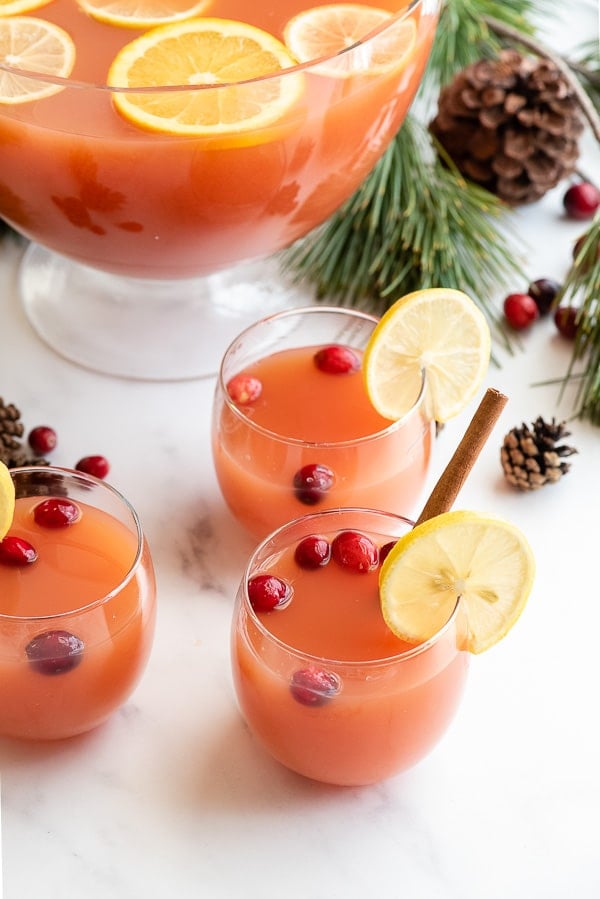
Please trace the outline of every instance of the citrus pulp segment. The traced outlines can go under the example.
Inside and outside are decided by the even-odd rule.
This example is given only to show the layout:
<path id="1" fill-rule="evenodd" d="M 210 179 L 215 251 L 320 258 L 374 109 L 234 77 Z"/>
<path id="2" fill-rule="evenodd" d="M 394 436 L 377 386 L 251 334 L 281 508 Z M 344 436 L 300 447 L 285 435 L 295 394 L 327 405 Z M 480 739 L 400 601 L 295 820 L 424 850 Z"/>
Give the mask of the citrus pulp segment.
<path id="1" fill-rule="evenodd" d="M 15 507 L 15 490 L 13 481 L 9 470 L 5 464 L 0 461 L 0 541 L 3 540 L 11 526 L 13 519 Z"/>
<path id="2" fill-rule="evenodd" d="M 75 46 L 69 34 L 57 25 L 34 17 L 16 16 L 11 18 L 0 18 L 0 61 L 14 69 L 21 69 L 26 72 L 62 78 L 68 77 L 72 70 L 75 60 Z M 0 103 L 9 104 L 16 104 L 45 98 L 61 90 L 62 85 L 19 75 L 15 72 L 2 69 L 0 73 Z"/>
<path id="3" fill-rule="evenodd" d="M 333 4 L 315 7 L 298 14 L 288 21 L 284 29 L 284 40 L 291 53 L 301 63 L 328 58 L 311 69 L 319 74 L 341 77 L 367 73 L 378 74 L 401 66 L 416 42 L 416 25 L 412 19 L 394 21 L 391 12 L 358 4 Z M 374 31 L 373 37 L 361 46 L 356 46 Z"/>
<path id="4" fill-rule="evenodd" d="M 462 411 L 481 385 L 489 364 L 491 344 L 490 330 L 483 314 L 471 299 L 461 291 L 448 288 L 428 288 L 403 296 L 389 308 L 373 331 L 365 351 L 363 367 L 366 387 L 374 408 L 387 419 L 398 420 L 411 409 L 420 393 L 423 377 L 425 373 L 425 411 L 432 420 L 444 423 Z"/>
<path id="5" fill-rule="evenodd" d="M 535 569 L 533 554 L 524 536 L 517 527 L 502 519 L 470 511 L 451 511 L 427 520 L 399 539 L 383 563 L 380 574 L 380 597 L 383 616 L 388 626 L 398 637 L 411 643 L 423 643 L 435 635 L 450 619 L 458 601 L 462 603 L 466 618 L 468 634 L 465 648 L 474 653 L 480 653 L 498 642 L 512 627 L 524 608 L 532 587 Z"/>
<path id="6" fill-rule="evenodd" d="M 250 130 L 264 128 L 281 119 L 298 100 L 303 92 L 304 78 L 301 73 L 283 71 L 296 65 L 285 46 L 269 33 L 250 25 L 232 20 L 209 18 L 196 18 L 154 28 L 125 46 L 118 54 L 109 70 L 108 85 L 118 88 L 146 88 L 185 85 L 185 90 L 169 90 L 137 92 L 115 92 L 114 99 L 116 107 L 125 118 L 145 129 L 180 135 L 213 136 L 229 135 L 233 138 Z"/>
<path id="7" fill-rule="evenodd" d="M 92 17 L 98 21 L 108 24 L 124 27 L 139 28 L 147 28 L 166 23 L 185 19 L 202 14 L 210 6 L 211 0 L 77 0 L 81 8 Z"/>
<path id="8" fill-rule="evenodd" d="M 48 4 L 52 0 L 0 0 L 0 17 L 18 15 L 30 12 Z"/>

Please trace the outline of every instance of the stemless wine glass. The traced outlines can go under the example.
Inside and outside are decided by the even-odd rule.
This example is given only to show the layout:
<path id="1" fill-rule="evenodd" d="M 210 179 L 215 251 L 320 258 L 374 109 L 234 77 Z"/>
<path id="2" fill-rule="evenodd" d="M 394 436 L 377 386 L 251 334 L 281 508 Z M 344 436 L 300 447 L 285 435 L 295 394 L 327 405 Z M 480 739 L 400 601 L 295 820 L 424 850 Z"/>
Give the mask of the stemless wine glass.
<path id="1" fill-rule="evenodd" d="M 11 470 L 17 499 L 12 527 L 0 547 L 0 735 L 31 740 L 52 740 L 75 736 L 99 725 L 127 700 L 142 675 L 150 653 L 155 623 L 155 578 L 149 550 L 137 514 L 127 500 L 107 483 L 76 471 L 52 467 L 31 467 Z"/>
<path id="2" fill-rule="evenodd" d="M 383 7 L 391 17 L 336 56 L 285 68 L 245 82 L 215 83 L 195 72 L 183 86 L 158 82 L 147 88 L 108 86 L 107 74 L 118 51 L 145 31 L 94 20 L 84 0 L 55 0 L 37 4 L 32 17 L 54 24 L 70 35 L 75 46 L 75 63 L 69 78 L 20 69 L 18 48 L 0 39 L 0 216 L 31 241 L 21 268 L 20 285 L 25 312 L 37 333 L 61 355 L 81 365 L 115 375 L 162 380 L 198 377 L 215 372 L 223 351 L 234 335 L 264 311 L 298 303 L 298 291 L 268 283 L 276 270 L 271 257 L 326 219 L 363 181 L 396 133 L 420 84 L 437 23 L 439 0 L 417 0 L 409 6 L 397 0 L 365 0 L 364 7 Z M 144 97 L 162 106 L 183 96 L 191 108 L 201 94 L 211 108 L 227 110 L 234 94 L 236 105 L 256 106 L 266 95 L 294 97 L 278 119 L 260 127 L 232 128 L 216 136 L 203 133 L 201 124 L 192 122 L 187 133 L 170 133 L 169 125 L 144 128 L 121 113 L 128 99 Z M 218 19 L 242 20 L 282 40 L 287 20 L 315 0 L 213 0 L 204 13 Z M 415 39 L 401 58 L 382 66 L 376 63 L 382 43 L 393 45 L 394 30 L 407 21 Z M 25 102 L 15 87 L 37 91 L 37 98 Z M 174 58 L 168 77 L 178 69 Z"/>
<path id="3" fill-rule="evenodd" d="M 379 416 L 366 394 L 361 367 L 362 353 L 379 319 L 355 309 L 319 306 L 293 308 L 267 317 L 246 329 L 229 347 L 222 361 L 214 398 L 212 432 L 213 460 L 221 492 L 232 513 L 244 527 L 260 539 L 285 522 L 308 512 L 311 506 L 321 509 L 354 506 L 393 511 L 412 510 L 422 491 L 430 462 L 434 429 L 424 410 L 424 376 L 410 411 L 395 423 Z M 319 352 L 326 357 L 317 365 Z"/>
<path id="4" fill-rule="evenodd" d="M 267 538 L 251 556 L 241 581 L 234 611 L 231 648 L 234 685 L 241 713 L 255 738 L 279 763 L 308 778 L 339 785 L 362 785 L 381 781 L 419 762 L 438 743 L 454 717 L 462 695 L 468 668 L 468 652 L 464 651 L 466 626 L 460 601 L 444 628 L 420 646 L 403 643 L 388 630 L 381 615 L 378 597 L 378 575 L 385 548 L 412 527 L 408 519 L 371 510 L 347 509 L 310 514 L 287 524 Z"/>

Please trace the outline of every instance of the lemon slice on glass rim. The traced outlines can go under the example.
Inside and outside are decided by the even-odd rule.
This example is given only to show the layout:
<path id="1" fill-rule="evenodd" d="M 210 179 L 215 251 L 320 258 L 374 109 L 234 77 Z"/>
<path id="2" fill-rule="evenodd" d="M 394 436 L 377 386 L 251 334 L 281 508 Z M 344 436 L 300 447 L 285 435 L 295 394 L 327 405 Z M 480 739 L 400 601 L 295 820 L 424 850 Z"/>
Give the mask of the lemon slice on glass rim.
<path id="1" fill-rule="evenodd" d="M 402 640 L 415 644 L 426 642 L 443 628 L 452 615 L 458 602 L 462 603 L 467 625 L 466 644 L 460 648 L 479 654 L 494 645 L 508 633 L 524 609 L 533 584 L 535 569 L 533 553 L 525 537 L 517 527 L 501 518 L 470 511 L 450 511 L 424 521 L 399 539 L 386 558 L 380 570 L 379 587 L 382 613 L 388 627 Z"/>
<path id="2" fill-rule="evenodd" d="M 304 92 L 304 75 L 298 71 L 285 71 L 296 66 L 296 62 L 282 43 L 268 32 L 245 23 L 226 19 L 197 17 L 153 28 L 121 49 L 110 66 L 107 82 L 110 87 L 128 89 L 114 92 L 114 104 L 121 115 L 132 123 L 147 130 L 183 136 L 227 137 L 232 145 L 244 145 L 248 132 L 259 132 L 280 121 L 298 101 Z M 197 86 L 200 90 L 176 90 L 182 86 Z M 201 89 L 222 85 L 217 91 Z"/>
<path id="3" fill-rule="evenodd" d="M 424 408 L 430 419 L 442 423 L 459 414 L 476 394 L 488 370 L 491 348 L 490 330 L 484 315 L 471 298 L 461 291 L 450 288 L 426 288 L 406 295 L 395 302 L 381 318 L 372 333 L 364 353 L 363 372 L 367 392 L 373 406 L 384 417 L 394 421 L 402 418 L 413 406 L 420 393 L 424 371 L 425 375 Z"/>
<path id="4" fill-rule="evenodd" d="M 14 515 L 15 503 L 15 487 L 9 470 L 5 464 L 0 461 L 0 541 L 2 541 L 11 527 Z"/>
<path id="5" fill-rule="evenodd" d="M 402 19 L 393 23 L 393 15 L 390 11 L 354 3 L 317 6 L 301 12 L 291 18 L 284 27 L 284 41 L 291 52 L 300 63 L 317 61 L 311 71 L 321 75 L 346 78 L 358 74 L 379 74 L 402 67 L 416 43 L 417 28 L 413 19 Z M 367 43 L 359 45 L 370 33 L 374 33 Z M 317 60 L 325 57 L 330 57 L 322 62 Z M 387 23 L 386 28 L 377 33 Z"/>
<path id="6" fill-rule="evenodd" d="M 65 78 L 71 74 L 76 56 L 75 44 L 69 34 L 62 28 L 50 22 L 30 16 L 14 16 L 10 18 L 0 17 L 0 61 L 12 68 L 10 72 L 4 69 L 0 70 L 0 104 L 17 104 L 41 99 L 52 95 L 62 90 L 64 85 L 35 79 L 34 74 Z M 15 69 L 22 69 L 27 75 L 20 76 Z"/>

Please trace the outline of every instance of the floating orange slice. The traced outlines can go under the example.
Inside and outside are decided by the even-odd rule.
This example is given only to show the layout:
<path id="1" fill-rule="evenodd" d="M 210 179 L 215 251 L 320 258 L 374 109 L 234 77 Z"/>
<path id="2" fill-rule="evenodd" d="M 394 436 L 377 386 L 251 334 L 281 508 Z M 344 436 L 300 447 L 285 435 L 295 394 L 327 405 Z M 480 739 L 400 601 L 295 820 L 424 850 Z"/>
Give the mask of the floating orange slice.
<path id="1" fill-rule="evenodd" d="M 202 14 L 210 5 L 211 0 L 77 0 L 80 7 L 93 18 L 104 23 L 123 27 L 138 28 L 149 28 L 155 26 L 185 19 Z"/>
<path id="2" fill-rule="evenodd" d="M 0 0 L 0 17 L 19 15 L 33 11 L 46 5 L 52 0 Z"/>
<path id="3" fill-rule="evenodd" d="M 0 18 L 0 61 L 14 69 L 21 69 L 27 72 L 64 78 L 69 76 L 74 65 L 76 52 L 74 43 L 68 33 L 58 26 L 45 20 L 24 16 L 15 16 L 7 19 Z M 62 90 L 62 85 L 24 75 L 20 76 L 16 72 L 3 69 L 0 72 L 0 103 L 9 104 L 17 104 L 41 99 Z"/>
<path id="4" fill-rule="evenodd" d="M 179 135 L 226 136 L 233 142 L 245 143 L 244 134 L 265 128 L 282 119 L 304 92 L 304 76 L 296 71 L 284 71 L 296 64 L 285 46 L 269 33 L 245 23 L 215 18 L 195 18 L 155 28 L 125 46 L 118 54 L 109 70 L 108 85 L 118 88 L 147 88 L 144 92 L 115 92 L 114 101 L 119 112 L 134 124 L 145 129 Z M 198 89 L 156 91 L 151 88 L 180 85 Z"/>
<path id="5" fill-rule="evenodd" d="M 401 66 L 416 43 L 416 26 L 413 19 L 395 21 L 393 15 L 388 11 L 359 4 L 332 4 L 315 7 L 300 13 L 289 20 L 284 29 L 284 40 L 290 51 L 299 62 L 304 63 L 329 57 L 326 61 L 320 62 L 312 69 L 320 74 L 338 77 L 347 77 L 358 74 L 377 74 Z"/>

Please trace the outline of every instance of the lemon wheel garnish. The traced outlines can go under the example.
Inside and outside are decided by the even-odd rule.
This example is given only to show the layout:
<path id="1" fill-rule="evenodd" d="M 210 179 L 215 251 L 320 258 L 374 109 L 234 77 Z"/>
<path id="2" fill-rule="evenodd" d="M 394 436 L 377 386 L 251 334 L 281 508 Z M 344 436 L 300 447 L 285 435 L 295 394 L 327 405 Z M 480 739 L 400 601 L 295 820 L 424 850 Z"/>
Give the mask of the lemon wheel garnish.
<path id="1" fill-rule="evenodd" d="M 434 636 L 449 621 L 460 597 L 467 624 L 466 649 L 473 653 L 480 653 L 497 643 L 514 625 L 524 608 L 532 587 L 535 570 L 533 554 L 524 536 L 517 527 L 500 518 L 468 511 L 451 511 L 427 520 L 399 539 L 383 563 L 380 573 L 380 597 L 383 616 L 389 628 L 401 639 L 411 643 L 422 643 Z"/>
<path id="2" fill-rule="evenodd" d="M 304 87 L 304 76 L 298 72 L 283 72 L 296 64 L 285 46 L 269 33 L 245 23 L 216 18 L 195 18 L 152 29 L 123 48 L 110 66 L 107 83 L 114 88 L 164 87 L 170 85 L 198 86 L 198 90 L 115 93 L 114 102 L 119 112 L 134 124 L 145 129 L 179 135 L 214 136 L 239 136 L 248 131 L 266 128 L 281 119 L 300 98 Z M 217 90 L 203 89 L 220 85 Z"/>
<path id="3" fill-rule="evenodd" d="M 15 501 L 15 490 L 13 481 L 9 470 L 4 463 L 0 462 L 0 541 L 3 540 L 11 526 L 14 517 Z"/>
<path id="4" fill-rule="evenodd" d="M 182 20 L 202 14 L 211 4 L 211 0 L 77 0 L 80 7 L 93 18 L 104 23 L 122 27 L 139 28 L 148 28 L 167 23 Z"/>
<path id="5" fill-rule="evenodd" d="M 284 40 L 290 51 L 299 62 L 303 63 L 330 57 L 319 63 L 311 70 L 322 75 L 342 77 L 368 73 L 376 74 L 401 67 L 416 43 L 416 26 L 413 19 L 393 21 L 393 16 L 389 11 L 358 4 L 332 4 L 315 7 L 301 12 L 288 21 L 284 29 Z M 370 40 L 361 47 L 355 47 L 372 32 L 376 32 Z M 381 29 L 388 22 L 388 27 Z"/>
<path id="6" fill-rule="evenodd" d="M 51 2 L 51 0 L 0 0 L 0 17 L 18 15 L 30 12 L 40 8 Z"/>
<path id="7" fill-rule="evenodd" d="M 401 419 L 412 407 L 420 393 L 424 371 L 425 375 L 425 411 L 432 420 L 445 422 L 460 413 L 481 386 L 489 365 L 491 342 L 490 329 L 483 314 L 472 300 L 463 292 L 448 288 L 427 288 L 407 295 L 398 300 L 388 309 L 375 328 L 365 350 L 363 368 L 366 389 L 374 407 L 384 417 L 393 420 Z"/>
<path id="8" fill-rule="evenodd" d="M 15 16 L 11 18 L 0 18 L 0 61 L 14 69 L 22 69 L 30 73 L 64 78 L 69 76 L 73 68 L 76 53 L 74 43 L 69 34 L 57 25 L 34 17 L 22 16 Z M 45 98 L 62 90 L 62 85 L 35 79 L 32 75 L 21 76 L 14 71 L 9 72 L 3 69 L 0 72 L 0 103 L 9 104 L 17 104 Z"/>

